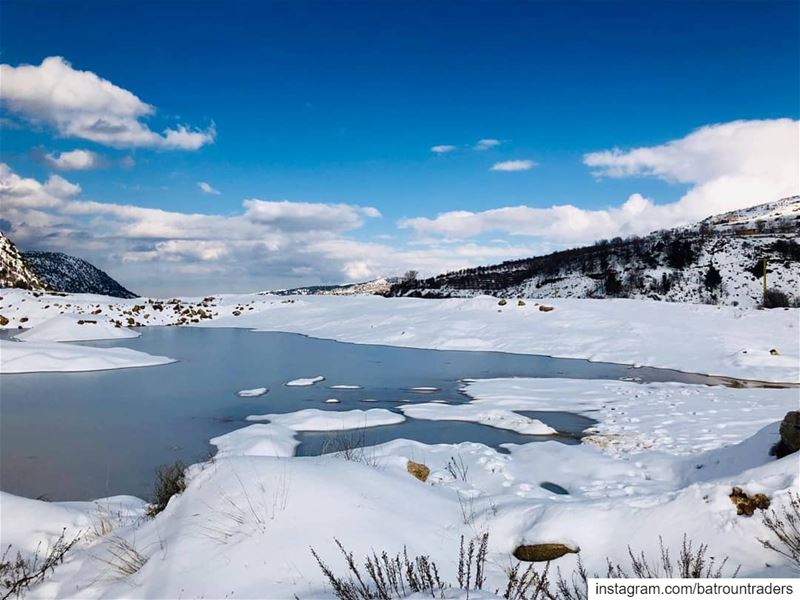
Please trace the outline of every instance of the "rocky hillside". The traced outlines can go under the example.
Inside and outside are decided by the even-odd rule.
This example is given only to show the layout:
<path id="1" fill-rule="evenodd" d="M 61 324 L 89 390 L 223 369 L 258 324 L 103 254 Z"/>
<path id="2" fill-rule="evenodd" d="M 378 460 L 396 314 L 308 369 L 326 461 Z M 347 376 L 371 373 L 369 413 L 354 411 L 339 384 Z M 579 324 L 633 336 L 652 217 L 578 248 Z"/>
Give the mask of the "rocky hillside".
<path id="1" fill-rule="evenodd" d="M 501 264 L 461 270 L 422 280 L 403 281 L 392 286 L 387 295 L 441 298 L 487 294 L 502 297 L 624 297 L 686 302 L 755 306 L 761 303 L 764 258 L 767 258 L 767 286 L 788 295 L 790 303 L 797 303 L 800 292 L 800 197 L 793 197 L 708 218 L 694 225 L 651 233 L 647 236 L 601 240 L 594 245 L 556 252 L 548 255 L 505 262 Z"/>
<path id="2" fill-rule="evenodd" d="M 107 274 L 83 259 L 57 252 L 49 252 L 31 251 L 22 253 L 23 258 L 49 289 L 62 292 L 73 293 L 86 293 L 99 294 L 122 298 L 136 298 L 136 294 L 125 288 Z"/>
<path id="3" fill-rule="evenodd" d="M 44 290 L 46 286 L 34 271 L 30 267 L 22 255 L 11 241 L 4 235 L 0 232 L 0 287 L 7 288 L 18 288 L 36 290 Z"/>
<path id="4" fill-rule="evenodd" d="M 134 298 L 138 296 L 126 289 L 104 272 L 83 259 L 56 252 L 20 252 L 13 243 L 0 231 L 0 288 L 17 288 L 35 290 L 45 290 L 70 293 L 86 293 L 99 294 L 123 298 Z"/>

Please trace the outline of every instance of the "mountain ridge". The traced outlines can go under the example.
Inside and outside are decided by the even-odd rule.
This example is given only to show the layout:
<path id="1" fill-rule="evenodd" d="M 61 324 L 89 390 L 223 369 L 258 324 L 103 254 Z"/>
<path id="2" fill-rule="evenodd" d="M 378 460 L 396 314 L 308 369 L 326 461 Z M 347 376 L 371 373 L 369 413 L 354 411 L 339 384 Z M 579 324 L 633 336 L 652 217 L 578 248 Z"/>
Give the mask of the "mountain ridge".
<path id="1" fill-rule="evenodd" d="M 0 231 L 0 287 L 28 289 L 38 291 L 52 291 L 68 293 L 90 293 L 122 298 L 134 298 L 138 295 L 125 288 L 105 272 L 83 259 L 60 252 L 28 251 L 20 251 L 9 238 Z"/>
<path id="2" fill-rule="evenodd" d="M 792 196 L 775 201 L 712 216 L 692 225 L 657 231 L 644 236 L 603 240 L 591 245 L 559 251 L 550 254 L 450 272 L 419 280 L 407 280 L 394 284 L 386 295 L 431 298 L 466 297 L 485 294 L 501 297 L 572 297 L 595 298 L 616 297 L 647 298 L 670 301 L 757 306 L 762 300 L 763 258 L 767 259 L 767 285 L 785 294 L 796 304 L 800 274 L 800 196 Z"/>

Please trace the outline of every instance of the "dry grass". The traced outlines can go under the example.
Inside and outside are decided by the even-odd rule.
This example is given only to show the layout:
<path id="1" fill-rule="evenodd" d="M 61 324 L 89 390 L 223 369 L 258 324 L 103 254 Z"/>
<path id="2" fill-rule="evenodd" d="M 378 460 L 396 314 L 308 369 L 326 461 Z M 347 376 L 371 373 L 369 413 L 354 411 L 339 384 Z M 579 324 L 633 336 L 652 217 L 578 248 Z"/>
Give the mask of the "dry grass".
<path id="1" fill-rule="evenodd" d="M 788 559 L 796 570 L 800 571 L 800 496 L 790 490 L 788 495 L 789 501 L 779 512 L 774 509 L 763 515 L 762 520 L 765 525 L 773 535 L 773 539 L 766 540 L 758 539 L 764 547 L 783 556 Z"/>
<path id="2" fill-rule="evenodd" d="M 48 574 L 53 572 L 56 566 L 63 563 L 65 556 L 78 542 L 81 537 L 77 535 L 68 540 L 65 528 L 59 537 L 52 545 L 46 553 L 42 555 L 40 544 L 31 558 L 25 559 L 18 550 L 13 558 L 9 558 L 12 552 L 12 546 L 8 546 L 0 558 L 0 591 L 2 600 L 13 597 L 18 598 L 31 586 L 42 581 Z"/>

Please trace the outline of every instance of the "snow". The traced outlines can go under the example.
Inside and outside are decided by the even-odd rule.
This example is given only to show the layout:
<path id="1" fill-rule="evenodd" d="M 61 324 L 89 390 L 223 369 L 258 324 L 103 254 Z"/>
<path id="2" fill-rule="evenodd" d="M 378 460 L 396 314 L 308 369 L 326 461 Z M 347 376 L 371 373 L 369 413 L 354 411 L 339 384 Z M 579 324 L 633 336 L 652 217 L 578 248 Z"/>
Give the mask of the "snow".
<path id="1" fill-rule="evenodd" d="M 521 415 L 509 410 L 497 409 L 484 409 L 474 404 L 452 405 L 446 404 L 430 403 L 426 404 L 400 406 L 399 408 L 406 416 L 416 419 L 422 419 L 438 421 L 466 421 L 473 422 L 530 435 L 551 435 L 559 432 L 538 420 Z"/>
<path id="2" fill-rule="evenodd" d="M 64 315 L 56 316 L 48 319 L 28 330 L 15 336 L 16 339 L 24 341 L 55 342 L 98 340 L 134 338 L 142 334 L 125 327 L 117 327 L 106 318 L 79 317 L 75 315 Z"/>
<path id="3" fill-rule="evenodd" d="M 215 458 L 221 458 L 229 456 L 251 456 L 292 457 L 299 442 L 295 438 L 296 430 L 288 427 L 276 424 L 255 424 L 211 439 L 210 443 L 218 448 L 218 452 Z"/>
<path id="4" fill-rule="evenodd" d="M 263 395 L 268 392 L 268 388 L 264 387 L 258 387 L 260 388 L 245 389 L 238 391 L 237 395 L 241 397 L 258 397 Z"/>
<path id="5" fill-rule="evenodd" d="M 107 318 L 150 325 L 181 323 L 198 327 L 237 327 L 268 331 L 283 331 L 348 342 L 436 349 L 502 351 L 667 368 L 747 379 L 780 382 L 800 382 L 800 309 L 757 310 L 752 308 L 620 299 L 595 300 L 568 298 L 547 299 L 547 304 L 556 307 L 552 312 L 540 312 L 531 300 L 524 306 L 508 305 L 498 310 L 496 298 L 482 297 L 433 301 L 413 298 L 386 298 L 374 296 L 298 296 L 290 300 L 262 294 L 216 296 L 210 299 L 189 298 L 160 301 L 149 299 L 128 300 L 80 294 L 57 297 L 11 289 L 2 291 L 0 314 L 9 319 L 8 328 L 39 323 L 62 312 L 87 316 L 99 306 Z M 193 324 L 183 313 L 187 310 L 197 315 Z"/>
<path id="6" fill-rule="evenodd" d="M 126 348 L 100 348 L 53 342 L 20 342 L 0 340 L 0 374 L 40 372 L 59 372 L 92 371 L 161 365 L 175 362 L 173 358 L 153 355 Z"/>
<path id="7" fill-rule="evenodd" d="M 384 409 L 374 409 L 364 410 L 356 409 L 348 411 L 331 411 L 316 409 L 306 409 L 284 414 L 253 415 L 246 417 L 248 421 L 266 421 L 298 431 L 336 431 L 402 423 L 406 419 L 403 415 Z"/>
<path id="8" fill-rule="evenodd" d="M 271 422 L 255 424 L 211 440 L 220 449 L 214 460 L 191 467 L 188 488 L 154 519 L 138 519 L 144 508 L 134 500 L 109 499 L 95 503 L 47 503 L 2 495 L 2 541 L 30 553 L 39 541 L 50 544 L 65 526 L 70 533 L 90 529 L 104 503 L 123 505 L 123 517 L 112 519 L 112 533 L 86 536 L 46 581 L 30 590 L 29 598 L 170 597 L 333 597 L 308 548 L 312 547 L 339 573 L 345 566 L 332 539 L 339 539 L 359 560 L 372 550 L 430 555 L 445 580 L 456 581 L 458 539 L 489 531 L 486 589 L 504 586 L 504 570 L 515 563 L 510 554 L 519 543 L 560 542 L 581 548 L 580 557 L 590 572 L 604 570 L 606 557 L 624 562 L 629 548 L 656 556 L 660 537 L 676 553 L 685 532 L 697 543 L 707 543 L 713 556 L 728 556 L 731 566 L 741 565 L 741 576 L 791 576 L 787 560 L 764 549 L 757 539 L 770 536 L 759 517 L 738 517 L 728 495 L 733 486 L 767 494 L 779 508 L 800 482 L 800 461 L 797 454 L 776 460 L 767 454 L 777 437 L 777 421 L 798 403 L 797 390 L 721 388 L 680 384 L 518 379 L 471 380 L 466 390 L 480 410 L 573 410 L 597 419 L 597 437 L 620 435 L 623 443 L 567 445 L 552 441 L 506 446 L 507 455 L 477 443 L 429 445 L 401 439 L 369 449 L 369 461 L 347 460 L 341 455 L 294 457 L 296 430 L 360 427 L 374 414 L 373 424 L 383 423 L 390 411 L 327 412 L 311 409 L 288 414 L 253 417 Z M 148 559 L 139 572 L 123 577 L 101 561 L 121 538 Z M 432 470 L 426 483 L 418 481 L 405 471 L 408 459 L 424 463 Z M 567 575 L 576 566 L 577 556 L 569 555 L 555 563 Z M 567 489 L 568 495 L 554 494 L 541 486 L 548 481 Z M 454 460 L 460 465 L 463 477 L 446 468 Z"/>
<path id="9" fill-rule="evenodd" d="M 322 381 L 325 379 L 323 376 L 315 376 L 317 377 L 305 378 L 300 378 L 289 381 L 285 385 L 289 387 L 301 387 L 310 386 Z"/>
<path id="10" fill-rule="evenodd" d="M 312 547 L 339 573 L 345 567 L 332 538 L 340 539 L 359 561 L 371 550 L 431 555 L 445 580 L 456 581 L 458 541 L 488 530 L 487 590 L 503 586 L 512 551 L 519 543 L 560 542 L 581 547 L 580 557 L 590 573 L 605 570 L 606 558 L 625 562 L 629 547 L 656 557 L 660 538 L 675 554 L 685 534 L 749 576 L 792 576 L 788 560 L 763 548 L 757 540 L 771 537 L 760 518 L 738 516 L 728 496 L 733 486 L 768 495 L 777 509 L 800 484 L 800 454 L 777 460 L 769 455 L 785 412 L 800 408 L 798 389 L 743 388 L 629 381 L 501 378 L 463 380 L 470 402 L 453 406 L 433 402 L 400 407 L 404 415 L 383 409 L 341 411 L 308 409 L 286 414 L 253 415 L 247 420 L 258 422 L 210 440 L 219 449 L 215 459 L 190 467 L 187 487 L 155 519 L 145 519 L 143 502 L 126 497 L 83 503 L 48 503 L 0 494 L 0 548 L 11 544 L 29 557 L 40 541 L 46 547 L 62 533 L 88 532 L 55 571 L 27 594 L 27 598 L 178 597 L 332 597 L 332 593 L 308 549 Z M 798 310 L 760 310 L 628 300 L 547 300 L 556 310 L 543 314 L 532 303 L 499 309 L 494 297 L 435 301 L 362 297 L 303 297 L 287 302 L 265 295 L 218 296 L 211 299 L 179 299 L 159 312 L 156 301 L 134 312 L 130 302 L 75 295 L 54 299 L 21 291 L 4 291 L 0 311 L 16 328 L 24 316 L 34 327 L 60 313 L 84 315 L 101 302 L 108 319 L 127 318 L 126 310 L 152 325 L 173 322 L 185 310 L 204 313 L 193 326 L 229 326 L 293 332 L 353 342 L 429 348 L 501 350 L 664 367 L 770 381 L 798 381 Z M 406 418 L 468 420 L 514 430 L 541 426 L 518 411 L 566 411 L 589 416 L 597 422 L 578 446 L 553 441 L 503 445 L 504 452 L 477 443 L 427 444 L 402 439 L 365 449 L 363 454 L 296 457 L 297 431 L 338 431 L 400 423 Z M 126 357 L 169 360 L 120 348 L 102 349 L 60 343 L 0 341 L 3 371 L 23 365 L 34 371 L 46 364 L 104 366 Z M 138 572 L 125 576 L 103 561 L 121 539 L 148 559 Z M 406 472 L 409 459 L 426 464 L 432 472 L 424 484 Z M 570 554 L 555 563 L 567 575 L 578 558 Z M 541 486 L 545 481 L 565 488 L 569 494 L 556 494 Z"/>
<path id="11" fill-rule="evenodd" d="M 621 454 L 655 450 L 681 455 L 714 449 L 723 444 L 732 444 L 753 435 L 763 427 L 782 417 L 787 411 L 800 409 L 800 392 L 796 389 L 735 388 L 669 383 L 640 384 L 622 381 L 555 379 L 501 378 L 471 381 L 464 389 L 474 400 L 466 406 L 476 410 L 541 411 L 563 410 L 578 413 L 599 421 L 592 429 L 592 436 L 583 442 L 601 446 L 606 452 Z M 413 416 L 414 406 L 402 409 L 409 416 Z M 443 406 L 442 409 L 461 408 Z"/>

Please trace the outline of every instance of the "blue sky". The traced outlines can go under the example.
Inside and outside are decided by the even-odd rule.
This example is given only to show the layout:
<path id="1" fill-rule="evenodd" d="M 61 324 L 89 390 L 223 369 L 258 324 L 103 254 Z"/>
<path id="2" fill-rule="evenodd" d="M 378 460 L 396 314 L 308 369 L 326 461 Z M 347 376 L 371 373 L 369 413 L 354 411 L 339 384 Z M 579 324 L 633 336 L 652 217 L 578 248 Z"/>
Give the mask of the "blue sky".
<path id="1" fill-rule="evenodd" d="M 30 96 L 3 104 L 1 159 L 16 176 L 44 183 L 53 174 L 81 187 L 71 198 L 208 215 L 241 215 L 243 199 L 376 207 L 382 216 L 335 233 L 348 241 L 386 244 L 399 252 L 451 244 L 510 245 L 509 254 L 548 249 L 592 239 L 595 229 L 571 236 L 499 226 L 470 228 L 471 236 L 452 227 L 397 227 L 402 219 L 429 219 L 454 211 L 482 212 L 503 207 L 570 205 L 585 211 L 613 210 L 638 193 L 657 206 L 676 203 L 696 188 L 731 173 L 684 173 L 641 159 L 623 175 L 611 173 L 620 163 L 607 156 L 592 168 L 586 164 L 586 153 L 660 147 L 705 126 L 742 121 L 797 120 L 800 107 L 799 42 L 800 4 L 793 2 L 709 2 L 349 3 L 345 2 L 51 3 L 5 1 L 0 9 L 0 61 L 8 66 L 40 65 L 46 57 L 62 56 L 76 71 L 91 72 L 155 108 L 139 120 L 155 132 L 184 125 L 195 131 L 216 133 L 213 141 L 192 150 L 96 141 L 69 133 Z M 388 260 L 365 269 L 294 267 L 277 260 L 274 268 L 242 270 L 230 288 L 321 282 L 387 273 L 412 263 Z M 124 247 L 99 250 L 91 258 L 154 292 L 176 284 L 174 273 L 167 268 L 159 281 L 129 254 L 169 240 L 149 234 Z M 80 148 L 102 157 L 102 168 L 63 171 L 42 157 Z M 74 236 L 50 235 L 38 240 L 19 224 L 20 246 L 58 247 L 95 233 L 85 221 Z M 213 281 L 219 266 L 206 259 L 208 277 L 203 276 L 203 261 L 181 266 L 186 291 Z M 522 171 L 491 171 L 492 165 L 511 160 L 531 160 L 537 165 Z M 696 208 L 664 219 L 664 227 L 699 215 Z M 487 151 L 472 148 L 480 138 L 500 141 Z M 686 160 L 739 163 L 688 153 Z M 501 255 L 476 251 L 464 264 Z M 451 153 L 430 152 L 435 145 L 456 145 Z M 202 180 L 220 193 L 202 193 L 197 184 Z M 635 231 L 629 222 L 608 234 Z M 786 128 L 766 134 L 789 139 Z M 741 146 L 752 146 L 752 138 L 743 136 Z M 793 190 L 794 179 L 777 188 Z M 774 199 L 757 196 L 750 204 Z M 441 260 L 441 268 L 458 266 Z"/>

